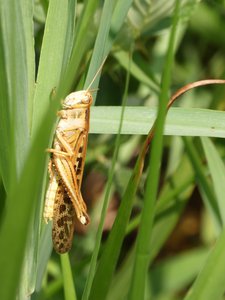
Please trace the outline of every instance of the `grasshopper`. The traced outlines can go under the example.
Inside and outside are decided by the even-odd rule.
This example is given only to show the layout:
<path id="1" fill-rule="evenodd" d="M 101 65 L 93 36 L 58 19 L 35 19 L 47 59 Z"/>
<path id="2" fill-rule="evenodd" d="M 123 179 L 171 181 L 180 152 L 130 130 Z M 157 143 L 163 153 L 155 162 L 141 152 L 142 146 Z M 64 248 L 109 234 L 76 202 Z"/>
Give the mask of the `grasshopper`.
<path id="1" fill-rule="evenodd" d="M 51 153 L 51 157 L 48 168 L 50 179 L 46 197 L 43 216 L 46 223 L 53 220 L 52 231 L 52 237 L 54 249 L 61 254 L 69 251 L 72 245 L 74 232 L 75 216 L 79 220 L 81 224 L 86 225 L 90 222 L 86 205 L 84 201 L 80 190 L 82 181 L 89 129 L 90 109 L 93 99 L 90 89 L 92 84 L 101 70 L 106 59 L 105 58 L 97 71 L 87 90 L 83 90 L 71 93 L 65 99 L 62 104 L 62 110 L 58 111 L 59 121 L 55 133 L 55 137 L 53 143 L 53 148 L 46 150 Z"/>
<path id="2" fill-rule="evenodd" d="M 86 205 L 83 199 L 80 191 L 83 174 L 84 164 L 86 153 L 89 125 L 90 109 L 93 99 L 91 94 L 87 89 L 82 91 L 74 92 L 68 95 L 63 102 L 62 106 L 62 110 L 58 112 L 60 119 L 56 129 L 55 136 L 52 149 L 46 149 L 51 153 L 51 157 L 48 168 L 49 169 L 50 181 L 46 195 L 46 199 L 44 211 L 44 218 L 46 222 L 53 219 L 52 237 L 54 249 L 59 253 L 64 253 L 70 250 L 72 243 L 74 231 L 75 213 L 77 218 L 83 225 L 87 225 L 89 222 Z"/>

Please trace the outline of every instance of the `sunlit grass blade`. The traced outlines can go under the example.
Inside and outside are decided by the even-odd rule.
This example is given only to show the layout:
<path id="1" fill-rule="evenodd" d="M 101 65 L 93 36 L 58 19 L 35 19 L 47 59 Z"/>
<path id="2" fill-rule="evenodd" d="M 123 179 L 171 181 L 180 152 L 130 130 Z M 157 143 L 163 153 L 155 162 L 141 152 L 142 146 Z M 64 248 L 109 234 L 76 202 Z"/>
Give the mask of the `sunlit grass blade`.
<path id="1" fill-rule="evenodd" d="M 1 153 L 0 160 L 0 169 L 1 171 L 2 183 L 7 191 L 9 189 L 10 181 L 10 152 L 11 136 L 9 133 L 11 126 L 10 121 L 11 123 L 10 116 L 10 107 L 8 99 L 9 99 L 9 87 L 7 81 L 6 61 L 3 59 L 5 50 L 3 46 L 2 37 L 4 34 L 1 29 L 0 54 L 0 95 L 1 99 L 0 104 L 0 119 L 1 117 L 0 133 L 2 141 L 0 144 L 0 149 Z"/>
<path id="2" fill-rule="evenodd" d="M 164 133 L 166 135 L 189 136 L 202 136 L 221 137 L 225 137 L 225 126 L 224 122 L 225 114 L 223 111 L 215 111 L 207 109 L 187 108 L 170 108 L 167 115 Z M 122 134 L 134 134 L 143 135 L 148 133 L 154 122 L 156 111 L 155 109 L 148 107 L 134 107 L 130 106 L 126 108 L 122 130 Z M 110 106 L 91 107 L 91 122 L 90 133 L 103 133 L 101 134 L 110 133 L 115 134 L 118 132 L 120 111 L 122 107 Z"/>
<path id="3" fill-rule="evenodd" d="M 4 272 L 1 275 L 1 298 L 8 300 L 14 299 L 17 291 L 19 279 L 21 274 L 21 270 L 27 241 L 30 231 L 31 222 L 33 218 L 34 208 L 36 207 L 40 194 L 41 184 L 43 179 L 45 163 L 45 154 L 44 150 L 47 146 L 54 116 L 54 113 L 48 113 L 32 145 L 27 158 L 25 166 L 20 178 L 8 195 L 7 200 L 7 209 L 9 213 L 5 217 L 1 229 L 1 239 L 2 243 L 1 250 L 2 253 L 1 258 L 1 272 Z M 9 260 L 5 258 L 9 255 Z M 31 176 L 31 174 L 35 174 L 35 176 Z M 35 243 L 32 247 L 36 247 Z M 34 256 L 32 260 L 36 260 Z"/>
<path id="4" fill-rule="evenodd" d="M 0 110 L 1 126 L 0 166 L 2 179 L 4 183 L 5 195 L 6 198 L 1 226 L 1 242 L 4 247 L 1 247 L 1 280 L 0 297 L 3 299 L 13 299 L 18 288 L 18 299 L 23 297 L 33 291 L 34 278 L 36 274 L 34 268 L 35 260 L 31 259 L 33 252 L 32 250 L 27 253 L 27 260 L 24 261 L 23 251 L 19 251 L 22 245 L 20 239 L 21 235 L 24 237 L 26 233 L 25 225 L 28 219 L 26 214 L 20 219 L 23 210 L 25 205 L 16 195 L 12 196 L 13 190 L 20 178 L 27 154 L 29 145 L 30 124 L 32 112 L 32 103 L 34 88 L 34 62 L 33 27 L 33 3 L 25 1 L 1 1 L 0 8 L 0 74 L 1 106 Z M 23 281 L 19 282 L 21 272 Z M 23 272 L 21 271 L 23 263 Z"/>
<path id="5" fill-rule="evenodd" d="M 63 60 L 63 55 L 65 46 L 65 42 L 67 30 L 68 18 L 68 11 L 70 7 L 62 1 L 57 0 L 55 1 L 51 1 L 49 5 L 44 34 L 41 51 L 37 77 L 37 82 L 35 90 L 34 101 L 34 106 L 32 126 L 32 134 L 35 134 L 40 124 L 40 121 L 43 117 L 49 108 L 49 103 L 53 97 L 54 91 L 59 85 L 59 81 L 61 77 L 61 73 Z"/>
<path id="6" fill-rule="evenodd" d="M 144 198 L 144 205 L 142 211 L 142 215 L 136 245 L 136 251 L 134 260 L 134 264 L 128 299 L 143 299 L 145 290 L 146 279 L 151 249 L 151 238 L 154 215 L 154 209 L 157 195 L 160 170 L 160 162 L 162 154 L 163 142 L 163 133 L 165 120 L 167 111 L 168 93 L 170 85 L 170 75 L 173 62 L 175 36 L 179 18 L 179 12 L 180 4 L 178 0 L 175 3 L 174 17 L 169 42 L 165 65 L 164 72 L 163 70 L 161 85 L 162 87 L 159 98 L 159 105 L 155 128 L 155 135 L 153 141 L 149 165 L 149 169 L 146 181 L 146 188 Z"/>
<path id="7" fill-rule="evenodd" d="M 9 184 L 10 176 L 15 177 L 11 180 L 17 180 L 22 168 L 28 147 L 29 135 L 29 129 L 30 113 L 32 109 L 32 97 L 34 86 L 34 51 L 33 44 L 32 3 L 28 4 L 26 0 L 17 2 L 1 1 L 0 10 L 0 45 L 1 63 L 0 67 L 1 103 L 0 115 L 1 119 L 1 135 L 2 139 L 0 149 L 1 150 L 0 165 L 3 181 L 7 191 L 9 188 Z"/>

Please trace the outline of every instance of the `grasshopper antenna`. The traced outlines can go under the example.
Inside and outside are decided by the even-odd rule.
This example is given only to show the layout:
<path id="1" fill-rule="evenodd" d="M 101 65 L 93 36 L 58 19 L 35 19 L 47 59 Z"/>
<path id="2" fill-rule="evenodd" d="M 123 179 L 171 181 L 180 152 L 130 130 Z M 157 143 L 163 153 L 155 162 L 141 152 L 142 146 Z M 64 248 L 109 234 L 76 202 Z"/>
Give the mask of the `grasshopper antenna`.
<path id="1" fill-rule="evenodd" d="M 98 75 L 102 68 L 107 58 L 107 56 L 106 56 L 100 66 L 93 78 L 87 89 L 87 91 L 90 91 L 90 88 Z"/>

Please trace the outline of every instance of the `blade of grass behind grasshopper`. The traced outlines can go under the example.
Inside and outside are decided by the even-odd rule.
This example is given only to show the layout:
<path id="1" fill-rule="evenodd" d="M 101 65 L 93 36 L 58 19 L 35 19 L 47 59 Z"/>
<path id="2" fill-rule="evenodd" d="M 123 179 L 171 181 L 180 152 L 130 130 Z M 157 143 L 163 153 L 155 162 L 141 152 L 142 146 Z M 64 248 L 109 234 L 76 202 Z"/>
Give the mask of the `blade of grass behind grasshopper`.
<path id="1" fill-rule="evenodd" d="M 132 278 L 130 286 L 130 292 L 128 298 L 131 299 L 143 299 L 144 296 L 146 279 L 148 268 L 151 249 L 151 239 L 154 215 L 156 198 L 157 196 L 159 177 L 163 144 L 163 133 L 164 125 L 167 109 L 167 97 L 170 84 L 170 75 L 173 61 L 175 37 L 179 16 L 179 0 L 175 4 L 174 16 L 168 48 L 167 56 L 162 77 L 162 89 L 159 98 L 159 106 L 155 129 L 155 136 L 153 141 L 149 165 L 149 169 L 146 181 L 146 189 L 144 197 L 144 205 L 142 211 L 142 215 L 136 245 L 136 253 L 134 263 Z"/>

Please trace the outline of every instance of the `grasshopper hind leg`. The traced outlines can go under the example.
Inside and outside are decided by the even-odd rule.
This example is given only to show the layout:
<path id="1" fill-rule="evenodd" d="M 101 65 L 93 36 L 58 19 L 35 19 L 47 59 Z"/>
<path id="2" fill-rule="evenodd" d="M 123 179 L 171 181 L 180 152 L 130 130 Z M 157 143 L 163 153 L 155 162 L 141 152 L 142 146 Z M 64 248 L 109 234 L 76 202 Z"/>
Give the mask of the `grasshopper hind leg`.
<path id="1" fill-rule="evenodd" d="M 54 206 L 53 222 L 52 235 L 53 245 L 56 251 L 61 254 L 67 252 L 71 249 L 73 238 L 74 232 L 75 212 L 74 207 L 69 196 L 65 191 L 60 181 L 59 184 L 55 201 Z"/>

